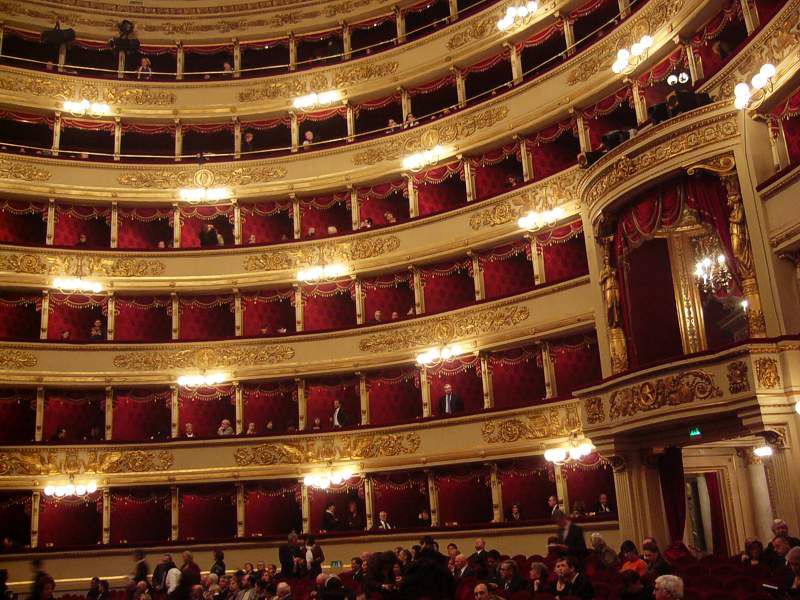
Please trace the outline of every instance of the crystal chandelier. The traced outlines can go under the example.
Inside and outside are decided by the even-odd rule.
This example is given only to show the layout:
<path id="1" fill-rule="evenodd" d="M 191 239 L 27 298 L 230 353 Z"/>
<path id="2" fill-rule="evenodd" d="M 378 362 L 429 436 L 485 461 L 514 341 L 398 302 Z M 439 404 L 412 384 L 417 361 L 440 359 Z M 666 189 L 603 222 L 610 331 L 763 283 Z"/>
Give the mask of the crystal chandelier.
<path id="1" fill-rule="evenodd" d="M 592 442 L 587 438 L 579 438 L 577 433 L 573 433 L 567 443 L 561 446 L 547 449 L 544 454 L 545 460 L 558 464 L 564 463 L 570 460 L 576 461 L 592 453 L 595 448 Z"/>
<path id="2" fill-rule="evenodd" d="M 303 482 L 308 487 L 312 487 L 320 489 L 327 489 L 332 485 L 339 485 L 348 480 L 355 474 L 354 469 L 347 467 L 335 469 L 332 468 L 325 471 L 311 474 L 305 476 Z"/>
<path id="3" fill-rule="evenodd" d="M 75 483 L 74 476 L 70 476 L 68 484 L 49 484 L 44 487 L 43 491 L 46 496 L 54 496 L 58 498 L 69 496 L 74 496 L 79 497 L 94 493 L 97 489 L 97 482 L 92 480 L 84 482 Z"/>
<path id="4" fill-rule="evenodd" d="M 726 257 L 720 249 L 716 235 L 707 235 L 697 239 L 697 259 L 694 274 L 704 292 L 714 295 L 727 290 L 731 281 L 731 273 L 728 267 Z"/>
<path id="5" fill-rule="evenodd" d="M 459 344 L 451 344 L 440 348 L 438 347 L 431 348 L 417 355 L 416 360 L 417 364 L 424 366 L 430 366 L 442 361 L 446 361 L 463 353 L 464 349 Z"/>

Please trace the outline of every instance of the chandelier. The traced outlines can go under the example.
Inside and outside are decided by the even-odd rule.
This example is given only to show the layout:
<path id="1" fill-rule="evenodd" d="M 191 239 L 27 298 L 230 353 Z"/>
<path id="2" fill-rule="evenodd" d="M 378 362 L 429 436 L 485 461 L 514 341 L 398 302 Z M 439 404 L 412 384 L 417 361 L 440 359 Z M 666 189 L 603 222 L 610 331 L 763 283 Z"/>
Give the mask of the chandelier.
<path id="1" fill-rule="evenodd" d="M 59 498 L 67 496 L 72 496 L 79 497 L 94 493 L 97 489 L 97 483 L 92 480 L 76 484 L 74 480 L 74 476 L 70 476 L 68 484 L 49 484 L 45 486 L 43 491 L 46 496 L 54 496 Z"/>
<path id="2" fill-rule="evenodd" d="M 424 366 L 430 366 L 439 362 L 448 360 L 464 353 L 464 349 L 458 344 L 451 344 L 443 347 L 437 347 L 431 348 L 417 355 L 416 360 L 417 364 Z"/>
<path id="3" fill-rule="evenodd" d="M 530 211 L 518 219 L 517 223 L 519 227 L 530 231 L 534 231 L 554 224 L 566 215 L 566 211 L 560 207 L 542 211 Z"/>
<path id="4" fill-rule="evenodd" d="M 649 35 L 643 35 L 639 41 L 632 44 L 630 48 L 623 48 L 618 51 L 616 60 L 612 66 L 612 71 L 617 74 L 623 73 L 628 74 L 632 72 L 647 56 L 650 48 L 654 43 L 654 39 Z"/>
<path id="5" fill-rule="evenodd" d="M 766 97 L 768 92 L 772 90 L 772 80 L 776 74 L 776 67 L 770 63 L 765 63 L 761 67 L 758 73 L 752 77 L 750 85 L 744 82 L 738 83 L 734 88 L 734 104 L 737 109 L 743 110 L 750 107 L 755 108 L 761 104 Z"/>
<path id="6" fill-rule="evenodd" d="M 231 378 L 227 373 L 219 372 L 214 373 L 200 374 L 190 374 L 179 376 L 177 380 L 178 386 L 192 388 L 196 387 L 211 386 L 223 383 L 229 380 Z"/>
<path id="7" fill-rule="evenodd" d="M 437 145 L 430 149 L 409 155 L 404 158 L 402 163 L 404 169 L 416 172 L 427 166 L 434 164 L 440 160 L 445 155 L 445 149 L 441 145 Z"/>
<path id="8" fill-rule="evenodd" d="M 547 449 L 544 454 L 544 458 L 549 462 L 560 464 L 567 462 L 570 460 L 576 461 L 592 453 L 595 448 L 591 441 L 587 438 L 579 438 L 577 432 L 573 432 L 570 436 L 569 441 L 565 444 L 558 447 Z"/>
<path id="9" fill-rule="evenodd" d="M 183 188 L 179 190 L 179 197 L 182 201 L 193 202 L 220 201 L 230 199 L 233 195 L 232 189 L 225 187 L 191 187 L 189 188 Z"/>
<path id="10" fill-rule="evenodd" d="M 697 259 L 694 274 L 703 291 L 709 294 L 717 294 L 728 289 L 731 281 L 731 273 L 728 267 L 726 256 L 720 251 L 717 236 L 707 235 L 697 239 Z"/>
<path id="11" fill-rule="evenodd" d="M 306 95 L 294 98 L 293 103 L 294 108 L 302 110 L 308 110 L 313 108 L 331 105 L 342 100 L 343 96 L 341 91 L 337 90 L 332 90 L 318 93 L 313 92 Z"/>
<path id="12" fill-rule="evenodd" d="M 73 293 L 77 292 L 100 293 L 103 289 L 103 285 L 98 281 L 84 279 L 80 277 L 57 277 L 53 279 L 51 286 L 63 293 Z"/>
<path id="13" fill-rule="evenodd" d="M 505 15 L 497 22 L 497 29 L 503 32 L 506 31 L 516 24 L 520 23 L 522 20 L 536 12 L 538 8 L 538 3 L 532 0 L 518 6 L 509 6 L 506 11 Z"/>
<path id="14" fill-rule="evenodd" d="M 332 485 L 339 485 L 348 480 L 356 473 L 351 467 L 343 467 L 336 469 L 330 468 L 325 471 L 311 474 L 305 476 L 303 481 L 305 486 L 321 489 L 327 489 Z"/>
<path id="15" fill-rule="evenodd" d="M 111 112 L 111 108 L 108 104 L 104 103 L 91 102 L 85 99 L 78 101 L 64 101 L 62 107 L 64 112 L 67 112 L 75 116 L 79 116 L 100 117 L 109 115 Z"/>
<path id="16" fill-rule="evenodd" d="M 309 267 L 298 271 L 296 276 L 298 281 L 308 283 L 317 282 L 323 280 L 335 279 L 349 274 L 351 270 L 349 266 L 343 263 L 332 263 L 326 265 Z"/>

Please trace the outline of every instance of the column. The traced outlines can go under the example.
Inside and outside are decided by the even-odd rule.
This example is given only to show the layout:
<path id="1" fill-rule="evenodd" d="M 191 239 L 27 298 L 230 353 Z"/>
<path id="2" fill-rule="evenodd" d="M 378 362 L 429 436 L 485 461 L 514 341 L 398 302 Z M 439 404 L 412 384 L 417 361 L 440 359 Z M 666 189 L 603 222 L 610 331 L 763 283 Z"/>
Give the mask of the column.
<path id="1" fill-rule="evenodd" d="M 620 18 L 623 19 L 627 17 L 631 14 L 630 7 L 630 0 L 618 0 Z"/>
<path id="2" fill-rule="evenodd" d="M 64 67 L 66 62 L 66 44 L 61 43 L 58 50 L 57 69 L 58 72 L 61 73 L 64 71 Z"/>
<path id="3" fill-rule="evenodd" d="M 173 292 L 170 294 L 171 298 L 172 307 L 171 305 L 172 313 L 171 315 L 172 319 L 172 340 L 178 340 L 180 335 L 180 310 L 179 299 L 176 293 Z"/>
<path id="4" fill-rule="evenodd" d="M 567 56 L 571 56 L 575 51 L 575 38 L 573 26 L 573 21 L 569 18 L 564 15 L 559 15 L 563 21 L 564 25 L 564 32 L 567 50 Z"/>
<path id="5" fill-rule="evenodd" d="M 110 539 L 111 511 L 110 491 L 107 487 L 102 490 L 102 544 L 110 544 Z"/>
<path id="6" fill-rule="evenodd" d="M 105 437 L 104 439 L 108 441 L 113 439 L 113 419 L 114 397 L 113 389 L 110 385 L 105 388 Z"/>
<path id="7" fill-rule="evenodd" d="M 118 203 L 115 201 L 113 201 L 111 207 L 110 237 L 110 248 L 118 248 Z"/>
<path id="8" fill-rule="evenodd" d="M 39 520 L 40 508 L 41 492 L 37 490 L 32 492 L 31 513 L 31 548 L 38 548 L 38 536 Z"/>
<path id="9" fill-rule="evenodd" d="M 119 52 L 117 59 L 117 79 L 125 79 L 126 54 L 125 52 Z"/>
<path id="10" fill-rule="evenodd" d="M 40 339 L 46 340 L 48 336 L 49 306 L 49 290 L 42 290 L 42 302 L 40 318 Z"/>
<path id="11" fill-rule="evenodd" d="M 180 81 L 183 79 L 185 59 L 184 47 L 181 41 L 176 42 L 177 49 L 176 62 L 176 79 Z"/>
<path id="12" fill-rule="evenodd" d="M 494 407 L 494 402 L 492 382 L 488 362 L 488 358 L 485 353 L 481 353 L 479 357 L 480 363 L 481 374 L 483 395 L 484 409 L 489 409 Z"/>
<path id="13" fill-rule="evenodd" d="M 107 327 L 106 325 L 107 333 L 107 340 L 114 341 L 116 312 L 116 297 L 114 291 L 108 293 L 107 306 Z"/>
<path id="14" fill-rule="evenodd" d="M 483 272 L 478 256 L 474 255 L 471 250 L 467 252 L 469 258 L 470 256 L 473 275 L 473 279 L 475 296 L 475 300 L 478 301 L 485 299 L 485 292 Z"/>
<path id="15" fill-rule="evenodd" d="M 234 197 L 233 201 L 234 221 L 234 241 L 235 245 L 242 245 L 242 231 L 241 226 L 242 222 L 240 206 L 238 202 Z"/>
<path id="16" fill-rule="evenodd" d="M 241 159 L 241 123 L 238 117 L 233 117 L 234 135 L 234 159 Z"/>
<path id="17" fill-rule="evenodd" d="M 448 0 L 449 8 L 449 21 L 454 22 L 458 17 L 458 7 L 457 0 Z"/>
<path id="18" fill-rule="evenodd" d="M 289 71 L 295 71 L 297 64 L 297 40 L 293 32 L 290 32 L 288 37 L 289 45 Z"/>
<path id="19" fill-rule="evenodd" d="M 526 182 L 531 181 L 535 176 L 534 168 L 529 150 L 527 146 L 526 140 L 524 137 L 514 136 L 519 146 L 520 156 L 523 174 L 523 180 Z"/>
<path id="20" fill-rule="evenodd" d="M 767 125 L 769 133 L 769 139 L 771 151 L 773 159 L 773 167 L 775 171 L 785 168 L 790 163 L 788 154 L 784 129 L 782 119 Z"/>
<path id="21" fill-rule="evenodd" d="M 1 54 L 3 49 L 4 35 L 4 24 L 0 22 L 0 52 Z"/>
<path id="22" fill-rule="evenodd" d="M 792 449 L 788 447 L 784 438 L 776 438 L 772 444 L 774 453 L 765 466 L 769 492 L 772 500 L 772 508 L 775 516 L 786 520 L 791 531 L 797 531 L 799 517 L 798 506 L 800 498 L 795 497 L 794 489 L 797 471 Z"/>
<path id="23" fill-rule="evenodd" d="M 586 153 L 592 151 L 590 140 L 582 114 L 572 109 L 571 111 L 575 116 L 581 153 Z"/>
<path id="24" fill-rule="evenodd" d="M 351 184 L 348 184 L 347 188 L 350 194 L 351 218 L 351 223 L 353 231 L 358 230 L 361 221 L 360 216 L 360 206 L 357 191 Z"/>
<path id="25" fill-rule="evenodd" d="M 183 154 L 182 143 L 182 125 L 180 119 L 175 119 L 175 154 L 174 159 L 176 162 L 181 160 L 182 152 Z"/>
<path id="26" fill-rule="evenodd" d="M 631 88 L 634 107 L 638 125 L 645 123 L 648 119 L 646 100 L 640 89 L 639 83 L 636 79 L 631 81 L 629 81 Z M 620 0 L 621 3 L 627 0 Z"/>
<path id="27" fill-rule="evenodd" d="M 475 182 L 473 170 L 473 165 L 471 159 L 464 159 L 463 156 L 458 156 L 459 160 L 462 160 L 466 190 L 466 198 L 467 202 L 475 201 L 476 197 Z"/>
<path id="28" fill-rule="evenodd" d="M 241 73 L 241 49 L 239 40 L 237 38 L 233 38 L 233 67 L 234 71 L 233 76 L 235 78 L 239 78 Z"/>
<path id="29" fill-rule="evenodd" d="M 245 500 L 244 485 L 240 483 L 235 485 L 236 491 L 236 501 L 237 523 L 237 532 L 236 534 L 237 538 L 241 538 L 245 537 Z"/>
<path id="30" fill-rule="evenodd" d="M 307 408 L 305 390 L 305 381 L 298 377 L 295 381 L 297 386 L 298 408 L 298 430 L 303 432 L 306 428 L 307 412 Z"/>
<path id="31" fill-rule="evenodd" d="M 566 481 L 560 464 L 554 464 L 554 471 L 556 487 L 556 495 L 560 502 L 562 510 L 566 514 L 570 514 L 570 506 Z"/>
<path id="32" fill-rule="evenodd" d="M 46 245 L 53 245 L 54 240 L 55 218 L 55 198 L 49 198 L 48 203 L 46 227 Z"/>
<path id="33" fill-rule="evenodd" d="M 235 403 L 235 431 L 238 436 L 244 432 L 243 424 L 243 393 L 242 388 L 238 381 L 233 382 L 235 397 L 234 395 Z"/>
<path id="34" fill-rule="evenodd" d="M 366 376 L 362 373 L 358 372 L 357 374 L 359 378 L 359 395 L 360 401 L 361 423 L 363 425 L 368 425 L 370 422 L 369 399 L 369 393 L 366 380 Z"/>
<path id="35" fill-rule="evenodd" d="M 395 5 L 394 9 L 396 25 L 397 34 L 396 39 L 398 44 L 406 42 L 406 31 L 404 15 L 399 7 Z"/>
<path id="36" fill-rule="evenodd" d="M 439 505 L 438 500 L 438 488 L 436 484 L 435 474 L 431 471 L 427 471 L 428 482 L 429 500 L 431 519 L 431 527 L 437 527 L 440 525 L 439 520 L 439 513 L 438 509 Z"/>
<path id="37" fill-rule="evenodd" d="M 703 351 L 707 348 L 702 301 L 698 287 L 693 273 L 695 260 L 691 237 L 679 232 L 669 235 L 667 239 L 669 256 L 680 334 L 684 353 L 689 354 Z"/>
<path id="38" fill-rule="evenodd" d="M 409 113 L 411 113 L 411 102 L 410 97 L 407 90 L 401 86 L 397 88 L 400 93 L 401 105 L 401 109 L 404 123 Z"/>
<path id="39" fill-rule="evenodd" d="M 742 460 L 737 464 L 742 466 L 745 471 L 752 505 L 756 537 L 760 539 L 768 539 L 772 536 L 771 529 L 772 521 L 774 517 L 772 503 L 770 498 L 768 480 L 764 463 L 761 459 L 753 455 L 753 447 L 749 447 L 736 450 Z"/>
<path id="40" fill-rule="evenodd" d="M 179 534 L 179 491 L 177 487 L 174 486 L 170 488 L 171 494 L 171 531 L 170 540 L 174 541 L 178 540 Z"/>
<path id="41" fill-rule="evenodd" d="M 493 523 L 499 523 L 503 521 L 503 512 L 502 490 L 498 474 L 498 468 L 497 463 L 490 463 L 490 479 L 492 500 L 493 516 Z"/>
<path id="42" fill-rule="evenodd" d="M 171 437 L 176 438 L 180 437 L 179 424 L 179 391 L 177 386 L 170 386 L 171 396 Z"/>
<path id="43" fill-rule="evenodd" d="M 178 203 L 173 203 L 173 248 L 180 248 L 181 244 L 181 217 L 180 208 Z"/>
<path id="44" fill-rule="evenodd" d="M 355 291 L 356 311 L 357 325 L 362 325 L 365 323 L 364 306 L 364 296 L 362 284 L 361 279 L 355 278 Z"/>
<path id="45" fill-rule="evenodd" d="M 241 294 L 238 288 L 234 288 L 235 329 L 235 336 L 240 338 L 243 334 L 243 318 L 242 301 Z"/>
<path id="46" fill-rule="evenodd" d="M 300 143 L 299 126 L 296 113 L 293 111 L 289 111 L 290 117 L 291 145 L 291 152 L 294 153 L 298 151 Z"/>
<path id="47" fill-rule="evenodd" d="M 59 152 L 60 144 L 61 127 L 62 123 L 62 117 L 60 112 L 56 112 L 55 115 L 53 129 L 52 148 L 52 152 L 53 156 L 58 156 Z"/>
<path id="48" fill-rule="evenodd" d="M 626 336 L 622 326 L 619 283 L 617 277 L 617 269 L 611 266 L 610 259 L 611 250 L 610 245 L 611 237 L 601 240 L 602 247 L 598 249 L 601 254 L 603 263 L 598 274 L 597 279 L 602 296 L 608 343 L 612 375 L 627 370 L 629 361 L 628 356 Z M 587 251 L 590 250 L 591 239 L 594 235 L 590 232 L 587 238 Z M 601 351 L 601 357 L 605 354 Z"/>
<path id="49" fill-rule="evenodd" d="M 421 275 L 418 269 L 410 267 L 412 270 L 415 305 L 415 314 L 418 315 L 424 314 L 425 310 L 424 295 Z"/>
<path id="50" fill-rule="evenodd" d="M 546 394 L 547 399 L 557 397 L 557 388 L 553 362 L 551 353 L 550 352 L 550 346 L 548 342 L 542 342 L 539 346 L 540 348 Z"/>
<path id="51" fill-rule="evenodd" d="M 412 176 L 408 174 L 403 174 L 407 179 L 407 193 L 409 204 L 409 215 L 411 219 L 419 216 L 418 200 L 417 191 Z"/>
<path id="52" fill-rule="evenodd" d="M 121 118 L 119 117 L 115 117 L 114 140 L 114 160 L 119 161 L 121 157 L 121 143 L 122 139 Z"/>
<path id="53" fill-rule="evenodd" d="M 699 80 L 703 79 L 703 74 L 702 63 L 697 58 L 694 52 L 690 41 L 681 39 L 681 38 L 677 36 L 673 40 L 676 44 L 680 44 L 683 47 L 687 62 L 690 76 L 693 84 L 696 84 Z"/>
<path id="54" fill-rule="evenodd" d="M 364 489 L 365 497 L 366 525 L 366 530 L 369 531 L 373 529 L 375 518 L 375 509 L 373 483 L 372 478 L 367 475 L 364 481 L 365 491 Z"/>
<path id="55" fill-rule="evenodd" d="M 618 512 L 620 539 L 640 540 L 647 536 L 653 536 L 660 541 L 669 539 L 666 524 L 666 518 L 663 506 L 658 470 L 654 466 L 654 460 L 646 461 L 638 450 L 630 450 L 611 457 L 614 468 L 614 478 Z"/>
<path id="56" fill-rule="evenodd" d="M 423 417 L 430 417 L 432 413 L 430 393 L 430 387 L 427 370 L 426 366 L 419 366 L 419 377 L 422 402 L 422 411 Z"/>
<path id="57" fill-rule="evenodd" d="M 311 528 L 310 517 L 310 503 L 308 486 L 301 480 L 301 502 L 302 524 L 302 533 L 306 534 L 310 533 Z"/>
<path id="58" fill-rule="evenodd" d="M 296 284 L 294 285 L 295 293 L 295 306 L 296 328 L 296 332 L 302 332 L 304 329 L 304 320 L 302 289 Z"/>
<path id="59" fill-rule="evenodd" d="M 36 404 L 35 408 L 36 412 L 35 417 L 35 441 L 38 442 L 43 441 L 43 421 L 44 415 L 45 395 L 44 386 L 38 386 L 36 390 Z"/>
<path id="60" fill-rule="evenodd" d="M 350 60 L 352 57 L 351 30 L 349 26 L 346 22 L 342 22 L 343 55 L 343 60 Z"/>
<path id="61" fill-rule="evenodd" d="M 459 108 L 463 108 L 466 104 L 467 98 L 465 83 L 465 79 L 463 73 L 458 69 L 454 67 L 451 67 L 450 70 L 454 75 L 456 84 L 456 88 Z"/>
<path id="62" fill-rule="evenodd" d="M 346 104 L 346 109 L 347 111 L 346 116 L 347 136 L 346 141 L 351 143 L 354 139 L 355 133 L 355 120 L 354 109 L 352 105 L 349 101 Z"/>
<path id="63" fill-rule="evenodd" d="M 754 32 L 759 26 L 759 18 L 757 8 L 748 0 L 740 0 L 740 4 L 744 21 L 748 35 Z"/>
<path id="64" fill-rule="evenodd" d="M 512 73 L 512 81 L 514 85 L 521 83 L 523 78 L 523 69 L 521 59 L 521 55 L 516 45 L 517 44 L 505 43 L 502 45 L 508 49 Z"/>
<path id="65" fill-rule="evenodd" d="M 289 196 L 292 203 L 293 238 L 294 240 L 299 240 L 301 236 L 301 212 L 300 208 L 299 201 L 294 193 L 290 193 Z"/>

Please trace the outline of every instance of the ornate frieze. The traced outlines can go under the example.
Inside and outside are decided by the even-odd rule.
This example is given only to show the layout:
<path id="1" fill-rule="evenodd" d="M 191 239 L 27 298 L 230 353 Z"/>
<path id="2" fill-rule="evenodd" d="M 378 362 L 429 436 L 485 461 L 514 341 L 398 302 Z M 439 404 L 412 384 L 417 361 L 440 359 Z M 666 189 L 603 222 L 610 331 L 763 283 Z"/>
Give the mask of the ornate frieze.
<path id="1" fill-rule="evenodd" d="M 283 363 L 292 359 L 296 355 L 293 347 L 282 344 L 270 345 L 223 346 L 215 347 L 192 348 L 174 351 L 143 351 L 116 355 L 113 360 L 114 366 L 121 369 L 151 371 L 193 368 L 203 370 L 213 368 L 231 368 Z"/>
<path id="2" fill-rule="evenodd" d="M 250 448 L 239 448 L 234 451 L 235 463 L 240 466 L 254 466 L 282 464 L 297 464 L 314 463 L 343 460 L 355 460 L 412 455 L 417 452 L 421 444 L 421 437 L 416 433 L 396 434 L 341 435 L 322 437 L 316 436 L 311 439 L 295 442 L 282 442 L 268 443 Z"/>
<path id="3" fill-rule="evenodd" d="M 523 306 L 512 305 L 498 308 L 491 308 L 463 314 L 447 315 L 429 320 L 424 318 L 419 324 L 399 325 L 381 333 L 363 337 L 360 342 L 360 351 L 365 352 L 389 352 L 407 350 L 423 346 L 446 344 L 455 340 L 499 331 L 517 325 L 530 317 L 529 309 Z"/>
<path id="4" fill-rule="evenodd" d="M 142 88 L 114 86 L 103 89 L 103 97 L 106 102 L 112 104 L 119 104 L 149 106 L 161 106 L 174 104 L 176 100 L 176 95 L 172 92 L 160 89 Z"/>
<path id="5" fill-rule="evenodd" d="M 778 368 L 778 363 L 776 359 L 767 357 L 755 359 L 755 370 L 758 383 L 760 387 L 771 389 L 779 387 L 780 383 L 780 376 Z"/>
<path id="6" fill-rule="evenodd" d="M 577 402 L 558 407 L 536 410 L 524 416 L 507 419 L 493 419 L 485 422 L 482 427 L 482 432 L 483 441 L 488 444 L 506 443 L 513 443 L 526 440 L 537 440 L 552 437 L 566 436 L 573 432 L 580 432 L 582 429 Z"/>
<path id="7" fill-rule="evenodd" d="M 286 176 L 286 168 L 279 166 L 263 165 L 250 167 L 237 167 L 229 170 L 220 168 L 180 169 L 150 169 L 142 168 L 119 175 L 118 180 L 121 185 L 133 188 L 167 190 L 196 186 L 201 187 L 243 185 L 269 182 Z"/>
<path id="8" fill-rule="evenodd" d="M 18 180 L 30 182 L 42 182 L 50 180 L 52 176 L 51 172 L 22 162 L 16 162 L 10 159 L 0 158 L 0 179 L 5 179 Z"/>
<path id="9" fill-rule="evenodd" d="M 38 359 L 33 353 L 25 351 L 8 349 L 4 349 L 0 354 L 0 368 L 5 369 L 19 369 L 35 367 L 38 363 Z"/>
<path id="10" fill-rule="evenodd" d="M 447 46 L 449 50 L 455 50 L 469 43 L 483 40 L 497 32 L 497 23 L 504 11 L 499 10 L 493 10 L 488 14 L 477 19 L 470 21 L 458 29 L 455 34 L 448 39 Z M 532 22 L 535 13 L 525 19 L 527 22 Z"/>
<path id="11" fill-rule="evenodd" d="M 605 412 L 603 398 L 598 396 L 599 397 L 591 397 L 584 400 L 588 424 L 597 424 L 605 421 Z"/>
<path id="12" fill-rule="evenodd" d="M 38 77 L 4 75 L 0 77 L 0 90 L 10 92 L 18 93 L 29 96 L 54 98 L 61 100 L 69 100 L 74 99 L 75 93 L 75 86 L 71 83 L 63 80 Z"/>
<path id="13" fill-rule="evenodd" d="M 305 245 L 294 248 L 270 250 L 255 256 L 248 256 L 244 261 L 244 269 L 249 272 L 282 270 L 295 268 L 308 265 L 327 264 L 334 262 L 349 262 L 371 258 L 387 254 L 398 249 L 401 243 L 397 236 L 374 236 L 344 241 L 331 241 L 310 245 Z"/>
<path id="14" fill-rule="evenodd" d="M 733 394 L 749 391 L 750 387 L 749 381 L 747 376 L 748 370 L 747 363 L 743 361 L 735 361 L 727 365 L 727 375 L 729 392 Z"/>
<path id="15" fill-rule="evenodd" d="M 698 369 L 679 373 L 621 389 L 612 393 L 610 399 L 609 420 L 614 420 L 635 415 L 640 412 L 647 412 L 667 406 L 674 406 L 689 403 L 696 401 L 722 397 L 722 392 L 716 385 L 712 374 Z"/>
<path id="16" fill-rule="evenodd" d="M 413 128 L 408 132 L 395 135 L 390 140 L 368 145 L 366 149 L 353 155 L 353 164 L 359 166 L 373 165 L 388 160 L 396 160 L 409 154 L 432 148 L 441 144 L 451 144 L 474 135 L 479 130 L 488 128 L 505 119 L 509 111 L 506 106 L 498 106 L 457 117 L 434 122 L 434 124 Z"/>
<path id="17" fill-rule="evenodd" d="M 165 264 L 159 260 L 124 258 L 110 258 L 87 255 L 55 255 L 24 253 L 8 253 L 0 255 L 0 271 L 25 274 L 74 276 L 93 276 L 126 278 L 156 276 L 161 275 L 165 269 Z"/>
<path id="18" fill-rule="evenodd" d="M 16 450 L 0 452 L 0 476 L 39 475 L 61 475 L 127 473 L 142 473 L 154 471 L 166 471 L 172 467 L 174 460 L 172 453 L 168 451 L 115 450 L 103 451 L 70 448 L 65 450 L 54 449 L 42 450 Z"/>

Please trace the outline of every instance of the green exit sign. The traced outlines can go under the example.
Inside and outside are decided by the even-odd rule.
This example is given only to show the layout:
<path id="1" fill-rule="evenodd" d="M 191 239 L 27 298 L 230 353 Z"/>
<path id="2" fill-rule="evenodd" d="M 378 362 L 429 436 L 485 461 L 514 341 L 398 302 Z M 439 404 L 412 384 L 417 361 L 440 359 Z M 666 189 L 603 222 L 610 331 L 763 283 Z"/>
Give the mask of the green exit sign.
<path id="1" fill-rule="evenodd" d="M 332 560 L 331 563 L 331 568 L 333 569 L 342 568 L 342 562 L 339 560 Z"/>
<path id="2" fill-rule="evenodd" d="M 702 432 L 700 428 L 698 427 L 694 427 L 689 430 L 689 437 L 694 437 L 692 438 L 700 437 L 702 436 Z"/>

